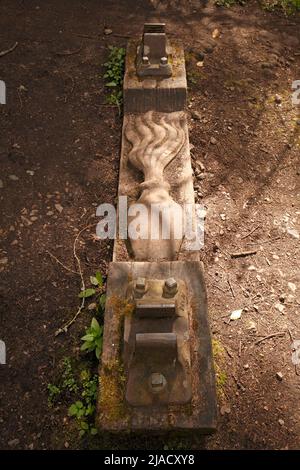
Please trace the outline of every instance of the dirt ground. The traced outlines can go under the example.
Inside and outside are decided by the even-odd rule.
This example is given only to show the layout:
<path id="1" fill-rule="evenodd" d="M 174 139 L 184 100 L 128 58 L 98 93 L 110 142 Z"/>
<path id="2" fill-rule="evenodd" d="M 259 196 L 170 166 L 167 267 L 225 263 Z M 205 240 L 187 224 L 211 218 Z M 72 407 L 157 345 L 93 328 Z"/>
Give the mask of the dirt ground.
<path id="1" fill-rule="evenodd" d="M 1 299 L 0 336 L 7 346 L 7 365 L 0 365 L 0 447 L 19 449 L 99 448 L 130 449 L 196 448 L 219 449 L 296 449 L 300 447 L 300 378 L 291 361 L 291 341 L 300 338 L 299 306 L 300 302 L 299 237 L 300 230 L 299 169 L 300 125 L 299 106 L 292 105 L 292 82 L 300 78 L 300 18 L 264 11 L 254 2 L 228 9 L 194 2 L 189 12 L 163 11 L 160 18 L 165 19 L 170 35 L 181 39 L 185 47 L 190 88 L 188 109 L 197 198 L 206 208 L 205 246 L 202 255 L 205 267 L 211 327 L 213 335 L 219 384 L 219 432 L 205 440 L 196 435 L 189 439 L 138 436 L 133 438 L 100 436 L 91 441 L 76 439 L 70 431 L 66 406 L 49 409 L 47 387 L 63 355 L 78 358 L 80 337 L 92 314 L 85 310 L 67 334 L 55 337 L 54 333 L 77 309 L 81 278 L 63 268 L 52 256 L 74 271 L 76 267 L 73 255 L 74 238 L 82 228 L 96 223 L 95 210 L 100 203 L 116 201 L 120 137 L 122 121 L 116 108 L 105 105 L 105 90 L 102 75 L 109 45 L 125 46 L 127 38 L 140 36 L 143 23 L 153 8 L 148 1 L 53 0 L 49 2 L 2 0 L 0 4 L 0 50 L 8 49 L 17 41 L 15 50 L 0 58 L 0 77 L 7 85 L 7 105 L 0 105 L 1 208 L 0 295 Z M 93 226 L 81 235 L 78 250 L 85 279 L 99 268 L 105 275 L 112 253 L 112 244 L 93 240 Z M 243 308 L 240 319 L 229 321 L 231 311 Z M 232 258 L 231 253 L 253 251 L 254 255 Z M 112 34 L 104 35 L 105 27 L 112 28 Z"/>

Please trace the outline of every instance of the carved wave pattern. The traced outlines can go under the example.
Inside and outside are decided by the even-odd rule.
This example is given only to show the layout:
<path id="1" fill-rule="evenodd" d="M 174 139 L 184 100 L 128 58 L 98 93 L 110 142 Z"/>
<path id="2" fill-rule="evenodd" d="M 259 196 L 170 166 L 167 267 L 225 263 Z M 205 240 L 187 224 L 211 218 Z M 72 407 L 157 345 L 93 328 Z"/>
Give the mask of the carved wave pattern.
<path id="1" fill-rule="evenodd" d="M 154 179 L 157 180 L 163 180 L 163 170 L 174 158 L 180 151 L 185 141 L 185 132 L 182 124 L 183 112 L 163 113 L 155 113 L 151 110 L 146 113 L 134 116 L 134 119 L 130 119 L 125 128 L 125 136 L 132 146 L 128 156 L 129 160 L 135 167 L 143 172 L 145 177 L 145 181 Z"/>

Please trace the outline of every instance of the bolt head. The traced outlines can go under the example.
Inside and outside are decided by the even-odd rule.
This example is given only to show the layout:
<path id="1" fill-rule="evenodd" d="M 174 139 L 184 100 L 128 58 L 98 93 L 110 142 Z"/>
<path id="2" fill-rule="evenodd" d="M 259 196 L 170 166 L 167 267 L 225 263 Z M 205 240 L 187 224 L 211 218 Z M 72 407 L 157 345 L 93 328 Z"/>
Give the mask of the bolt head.
<path id="1" fill-rule="evenodd" d="M 152 373 L 150 377 L 150 386 L 153 393 L 155 393 L 159 392 L 165 388 L 167 382 L 165 377 L 163 374 L 159 373 Z"/>
<path id="2" fill-rule="evenodd" d="M 168 278 L 165 282 L 165 288 L 166 286 L 167 290 L 171 290 L 173 291 L 177 289 L 177 283 L 175 279 L 173 278 Z"/>
<path id="3" fill-rule="evenodd" d="M 168 63 L 168 58 L 166 57 L 161 57 L 160 62 L 161 65 L 167 65 Z"/>
<path id="4" fill-rule="evenodd" d="M 148 56 L 144 56 L 143 55 L 142 60 L 143 65 L 149 65 L 149 60 Z"/>
<path id="5" fill-rule="evenodd" d="M 145 291 L 146 287 L 146 279 L 141 277 L 138 277 L 136 281 L 136 282 L 135 286 L 138 291 Z"/>

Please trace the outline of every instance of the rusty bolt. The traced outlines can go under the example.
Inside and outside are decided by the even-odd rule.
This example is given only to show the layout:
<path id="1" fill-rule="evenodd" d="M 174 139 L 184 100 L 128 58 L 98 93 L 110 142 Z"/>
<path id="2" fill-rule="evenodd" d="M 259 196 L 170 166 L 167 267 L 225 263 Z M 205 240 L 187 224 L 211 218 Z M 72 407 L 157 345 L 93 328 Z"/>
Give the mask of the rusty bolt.
<path id="1" fill-rule="evenodd" d="M 142 60 L 143 65 L 149 65 L 149 60 L 148 56 L 144 56 L 143 55 Z"/>
<path id="2" fill-rule="evenodd" d="M 165 282 L 165 290 L 167 293 L 171 295 L 175 295 L 177 291 L 177 283 L 175 279 L 173 278 L 168 278 Z"/>
<path id="3" fill-rule="evenodd" d="M 150 377 L 150 382 L 151 390 L 154 392 L 158 392 L 162 390 L 165 386 L 166 384 L 166 380 L 163 374 L 159 373 L 155 372 L 157 373 L 152 373 Z"/>
<path id="4" fill-rule="evenodd" d="M 160 62 L 160 64 L 164 66 L 168 64 L 168 60 L 167 57 L 161 57 Z"/>
<path id="5" fill-rule="evenodd" d="M 136 289 L 139 293 L 144 293 L 146 290 L 146 279 L 141 277 L 138 277 L 136 281 L 135 287 Z"/>

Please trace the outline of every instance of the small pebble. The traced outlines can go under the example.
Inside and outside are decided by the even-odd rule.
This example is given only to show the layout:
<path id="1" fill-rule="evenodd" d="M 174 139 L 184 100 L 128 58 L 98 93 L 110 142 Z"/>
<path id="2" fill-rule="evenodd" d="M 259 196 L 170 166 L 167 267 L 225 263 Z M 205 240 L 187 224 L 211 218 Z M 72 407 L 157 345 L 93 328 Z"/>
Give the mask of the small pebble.
<path id="1" fill-rule="evenodd" d="M 191 115 L 194 120 L 201 120 L 201 114 L 197 111 L 192 111 Z"/>
<path id="2" fill-rule="evenodd" d="M 63 208 L 61 204 L 58 203 L 56 204 L 55 205 L 56 210 L 60 213 L 63 211 Z"/>
<path id="3" fill-rule="evenodd" d="M 283 304 L 278 302 L 278 303 L 275 304 L 275 308 L 281 313 L 283 313 L 285 308 Z"/>
<path id="4" fill-rule="evenodd" d="M 294 283 L 290 282 L 288 282 L 288 287 L 294 294 L 296 290 L 296 285 Z"/>
<path id="5" fill-rule="evenodd" d="M 230 414 L 231 410 L 230 406 L 228 405 L 225 405 L 221 406 L 220 410 L 220 414 L 223 416 L 225 414 Z"/>
<path id="6" fill-rule="evenodd" d="M 287 233 L 293 237 L 293 238 L 298 239 L 299 239 L 299 232 L 295 229 L 287 229 Z"/>
<path id="7" fill-rule="evenodd" d="M 276 378 L 280 381 L 284 380 L 283 379 L 283 375 L 282 372 L 277 372 L 276 374 Z"/>

